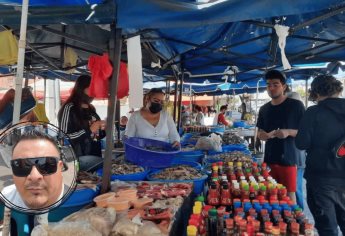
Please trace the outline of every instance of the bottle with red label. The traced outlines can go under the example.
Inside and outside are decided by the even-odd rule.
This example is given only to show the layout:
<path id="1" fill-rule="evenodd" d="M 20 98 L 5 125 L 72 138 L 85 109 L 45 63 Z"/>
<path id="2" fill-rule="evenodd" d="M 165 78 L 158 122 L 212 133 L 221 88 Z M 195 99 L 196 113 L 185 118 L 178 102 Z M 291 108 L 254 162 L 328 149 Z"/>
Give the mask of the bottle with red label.
<path id="1" fill-rule="evenodd" d="M 228 206 L 232 205 L 231 196 L 229 186 L 227 183 L 224 183 L 222 186 L 221 193 L 221 197 L 220 204 L 224 206 Z"/>
<path id="2" fill-rule="evenodd" d="M 220 202 L 220 198 L 218 188 L 217 190 L 217 186 L 215 182 L 212 182 L 209 188 L 208 197 L 207 195 L 208 204 L 212 206 L 218 206 Z"/>
<path id="3" fill-rule="evenodd" d="M 278 198 L 279 200 L 283 200 L 287 195 L 287 190 L 285 186 L 282 186 L 278 191 Z"/>
<path id="4" fill-rule="evenodd" d="M 245 184 L 242 189 L 241 192 L 241 200 L 244 201 L 245 199 L 249 199 L 249 192 L 250 194 L 249 189 L 249 185 L 247 184 Z"/>
<path id="5" fill-rule="evenodd" d="M 292 236 L 299 236 L 300 229 L 300 225 L 296 222 L 291 222 L 291 226 L 290 231 Z"/>
<path id="6" fill-rule="evenodd" d="M 252 201 L 256 199 L 256 192 L 254 186 L 250 186 L 249 191 L 249 199 Z"/>
<path id="7" fill-rule="evenodd" d="M 233 186 L 232 194 L 232 198 L 234 199 L 236 198 L 241 199 L 241 191 L 238 183 L 235 183 Z"/>
<path id="8" fill-rule="evenodd" d="M 266 192 L 267 189 L 265 185 L 261 185 L 258 193 L 259 196 L 263 196 L 266 200 L 267 198 L 267 190 Z"/>

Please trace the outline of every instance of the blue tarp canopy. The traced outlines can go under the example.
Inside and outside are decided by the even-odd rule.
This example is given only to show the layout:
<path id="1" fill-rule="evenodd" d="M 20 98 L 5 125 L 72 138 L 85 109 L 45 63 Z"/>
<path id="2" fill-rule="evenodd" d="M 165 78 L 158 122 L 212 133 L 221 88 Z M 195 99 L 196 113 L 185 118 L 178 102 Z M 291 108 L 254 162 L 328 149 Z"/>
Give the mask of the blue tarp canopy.
<path id="1" fill-rule="evenodd" d="M 84 67 L 89 54 L 100 53 L 107 50 L 109 38 L 109 27 L 94 25 L 116 23 L 117 27 L 122 28 L 124 40 L 140 33 L 142 39 L 143 63 L 146 81 L 175 80 L 176 75 L 186 72 L 189 76 L 184 76 L 184 82 L 195 83 L 203 83 L 207 80 L 211 83 L 217 83 L 245 81 L 258 81 L 267 69 L 281 67 L 281 57 L 274 25 L 278 24 L 290 27 L 285 49 L 287 57 L 293 69 L 286 72 L 288 76 L 297 79 L 305 79 L 326 71 L 333 72 L 331 67 L 301 69 L 298 65 L 330 62 L 336 65 L 338 61 L 344 60 L 345 51 L 344 22 L 345 2 L 337 0 L 319 0 L 291 1 L 287 4 L 274 0 L 247 0 L 215 1 L 205 4 L 190 0 L 106 0 L 101 2 L 96 0 L 85 2 L 80 0 L 64 1 L 53 1 L 33 0 L 29 9 L 29 29 L 28 36 L 30 40 L 43 54 L 52 58 L 56 61 L 60 59 L 62 39 L 65 38 L 76 43 L 67 42 L 79 50 L 88 53 L 81 56 Z M 17 7 L 18 0 L 0 0 L 0 24 L 13 29 L 15 33 L 19 34 L 20 12 Z M 51 43 L 55 45 L 57 54 L 45 51 Z M 33 58 L 33 62 L 42 63 L 31 53 L 27 53 L 28 59 Z M 122 51 L 122 60 L 127 61 L 125 46 Z M 78 44 L 83 39 L 88 39 L 89 44 Z M 159 63 L 160 67 L 152 68 L 151 62 Z M 95 44 L 89 37 L 98 37 Z M 50 41 L 53 34 L 60 37 Z M 77 32 L 78 27 L 84 28 Z"/>
<path id="2" fill-rule="evenodd" d="M 41 6 L 47 7 L 47 6 L 51 7 L 52 6 L 60 6 L 79 5 L 83 5 L 98 4 L 102 2 L 102 0 L 56 0 L 30 0 L 29 2 L 30 6 L 34 7 Z M 0 4 L 7 5 L 17 6 L 22 4 L 22 0 L 0 0 Z"/>

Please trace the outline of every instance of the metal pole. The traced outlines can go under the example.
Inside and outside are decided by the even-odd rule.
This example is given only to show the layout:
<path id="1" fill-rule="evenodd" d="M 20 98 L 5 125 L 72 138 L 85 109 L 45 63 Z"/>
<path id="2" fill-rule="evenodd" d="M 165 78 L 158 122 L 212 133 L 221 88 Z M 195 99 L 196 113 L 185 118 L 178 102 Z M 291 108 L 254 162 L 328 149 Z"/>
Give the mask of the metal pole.
<path id="1" fill-rule="evenodd" d="M 15 97 L 14 102 L 13 117 L 12 124 L 15 124 L 19 122 L 20 114 L 21 103 L 22 91 L 22 83 L 24 67 L 25 55 L 26 40 L 27 22 L 28 10 L 29 0 L 23 0 L 22 5 L 21 23 L 20 32 L 20 37 L 18 45 L 18 55 L 17 70 L 15 82 Z"/>
<path id="2" fill-rule="evenodd" d="M 113 72 L 110 83 L 110 96 L 108 102 L 107 119 L 106 124 L 107 128 L 106 137 L 106 146 L 103 167 L 103 175 L 102 182 L 101 193 L 104 193 L 108 191 L 110 186 L 110 182 L 112 154 L 113 146 L 114 145 L 113 140 L 113 135 L 114 129 L 113 129 L 115 118 L 115 108 L 117 101 L 118 78 L 120 65 L 121 53 L 122 42 L 121 35 L 121 29 L 116 29 L 116 25 L 112 23 L 111 28 L 111 38 L 109 44 L 110 58 L 112 62 L 113 66 Z"/>
<path id="3" fill-rule="evenodd" d="M 305 81 L 305 108 L 309 107 L 308 106 L 308 77 Z"/>
<path id="4" fill-rule="evenodd" d="M 117 122 L 118 120 L 117 127 L 117 139 L 119 143 L 120 141 L 120 116 L 121 118 L 120 109 L 120 100 L 117 100 L 116 106 L 115 119 Z"/>
<path id="5" fill-rule="evenodd" d="M 182 100 L 183 88 L 183 84 L 184 74 L 183 72 L 180 76 L 180 81 L 179 92 L 178 109 L 178 120 L 177 125 L 178 131 L 181 125 L 181 110 Z"/>
<path id="6" fill-rule="evenodd" d="M 175 83 L 175 90 L 174 99 L 174 103 L 173 118 L 176 123 L 176 117 L 177 119 L 176 114 L 177 100 L 178 84 L 178 76 L 176 76 Z"/>
<path id="7" fill-rule="evenodd" d="M 257 85 L 256 95 L 255 108 L 255 126 L 257 122 L 257 120 L 258 106 L 258 102 L 259 88 L 259 84 L 261 80 L 262 79 L 258 80 Z M 254 142 L 253 144 L 254 154 L 256 154 L 256 148 L 257 134 L 258 130 L 259 129 L 255 128 L 254 135 Z"/>

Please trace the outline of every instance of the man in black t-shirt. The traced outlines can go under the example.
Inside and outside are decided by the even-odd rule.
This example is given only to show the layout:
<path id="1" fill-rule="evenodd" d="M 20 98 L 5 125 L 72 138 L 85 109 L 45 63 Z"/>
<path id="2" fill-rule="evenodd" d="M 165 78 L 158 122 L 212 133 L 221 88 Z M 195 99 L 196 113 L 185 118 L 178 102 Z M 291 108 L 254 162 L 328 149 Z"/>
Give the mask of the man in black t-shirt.
<path id="1" fill-rule="evenodd" d="M 267 82 L 267 91 L 272 100 L 260 108 L 257 124 L 258 130 L 258 138 L 261 140 L 266 141 L 265 150 L 265 156 L 264 160 L 268 163 L 271 169 L 271 176 L 286 187 L 290 198 L 296 203 L 295 191 L 296 193 L 296 185 L 297 169 L 296 165 L 299 152 L 294 143 L 294 139 L 296 135 L 299 124 L 305 110 L 302 102 L 292 99 L 286 97 L 284 93 L 287 87 L 285 75 L 277 70 L 271 70 L 266 73 L 265 78 Z"/>

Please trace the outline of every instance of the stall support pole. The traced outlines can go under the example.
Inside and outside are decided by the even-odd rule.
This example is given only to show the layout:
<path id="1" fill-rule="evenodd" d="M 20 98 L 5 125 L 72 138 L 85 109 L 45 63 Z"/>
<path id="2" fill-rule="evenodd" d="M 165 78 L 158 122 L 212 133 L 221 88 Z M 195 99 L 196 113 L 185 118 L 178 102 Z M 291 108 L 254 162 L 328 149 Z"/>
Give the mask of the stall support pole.
<path id="1" fill-rule="evenodd" d="M 115 116 L 115 112 L 117 101 L 118 79 L 120 65 L 121 53 L 122 42 L 121 35 L 121 29 L 116 29 L 116 25 L 112 23 L 111 28 L 111 36 L 109 48 L 110 54 L 110 58 L 112 62 L 113 66 L 113 73 L 111 78 L 109 91 L 110 95 L 108 103 L 107 118 L 106 125 L 107 129 L 106 136 L 106 144 L 104 160 L 103 165 L 103 175 L 102 182 L 101 193 L 104 193 L 108 191 L 110 187 L 111 164 L 112 158 L 112 152 L 114 143 L 113 142 L 113 137 Z"/>
<path id="2" fill-rule="evenodd" d="M 308 79 L 306 79 L 305 84 L 305 108 L 308 108 Z"/>
<path id="3" fill-rule="evenodd" d="M 257 84 L 256 93 L 255 110 L 255 125 L 257 124 L 258 104 L 259 88 L 259 84 L 261 80 L 258 80 Z M 258 129 L 259 128 L 255 127 L 254 137 L 254 141 L 253 146 L 254 152 L 256 155 L 256 147 L 257 135 Z"/>
<path id="4" fill-rule="evenodd" d="M 177 99 L 178 85 L 178 77 L 176 77 L 175 82 L 175 90 L 174 99 L 174 103 L 173 118 L 176 123 L 177 114 L 176 116 Z"/>
<path id="5" fill-rule="evenodd" d="M 182 101 L 183 87 L 184 73 L 183 73 L 179 76 L 180 78 L 179 95 L 178 106 L 178 119 L 177 126 L 178 132 L 181 125 L 181 109 Z"/>
<path id="6" fill-rule="evenodd" d="M 29 0 L 23 0 L 22 4 L 22 8 L 20 32 L 20 38 L 18 44 L 18 54 L 17 71 L 15 81 L 15 97 L 14 101 L 13 118 L 12 124 L 15 124 L 19 122 L 21 105 L 22 89 L 22 82 L 24 70 L 25 53 L 26 43 L 27 21 Z"/>

